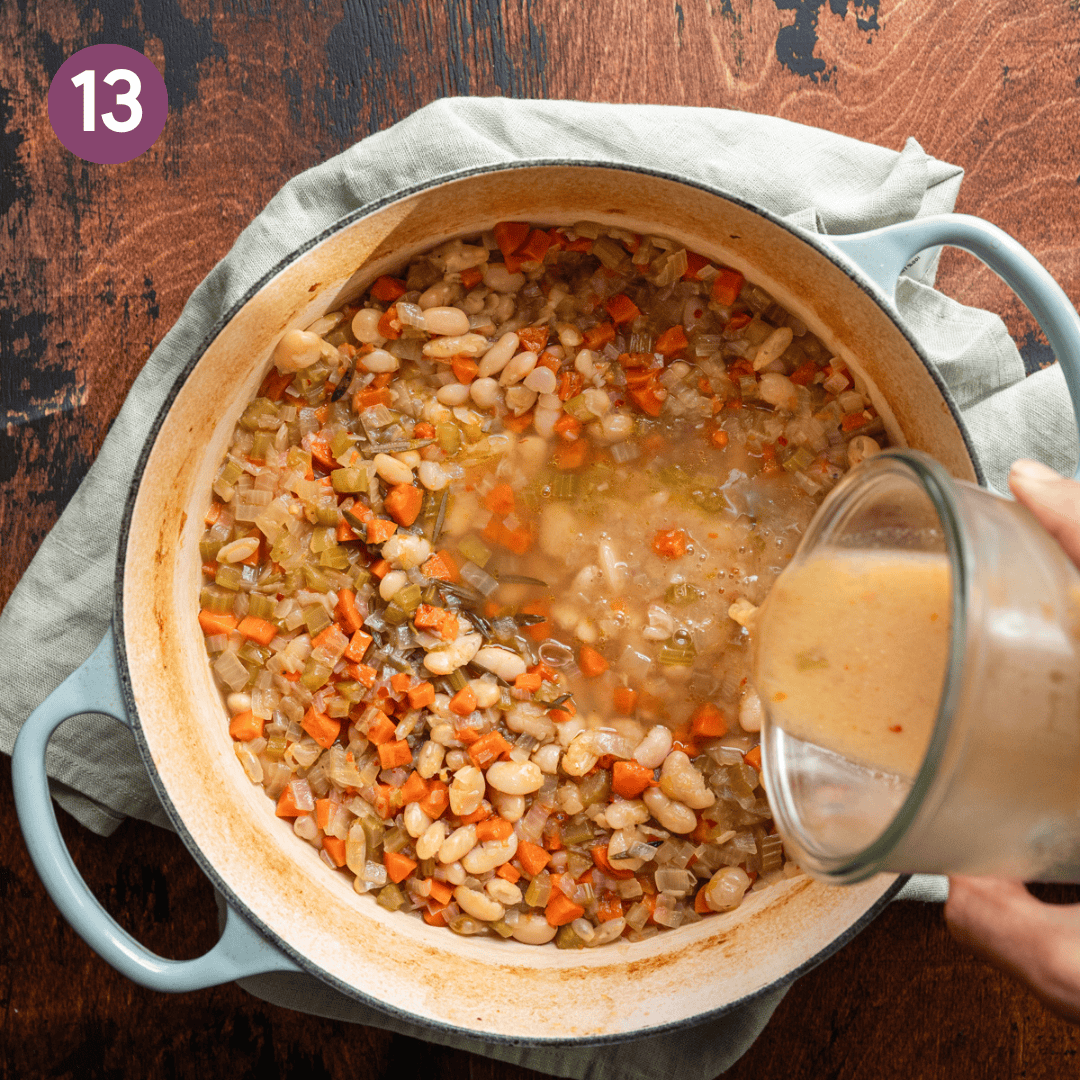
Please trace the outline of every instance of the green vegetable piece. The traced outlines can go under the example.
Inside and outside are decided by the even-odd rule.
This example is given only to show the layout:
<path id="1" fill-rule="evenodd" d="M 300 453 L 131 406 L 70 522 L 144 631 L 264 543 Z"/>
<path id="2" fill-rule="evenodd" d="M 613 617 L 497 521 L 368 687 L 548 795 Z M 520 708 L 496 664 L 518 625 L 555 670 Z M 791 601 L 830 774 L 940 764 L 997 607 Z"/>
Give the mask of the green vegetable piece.
<path id="1" fill-rule="evenodd" d="M 365 836 L 368 854 L 368 858 L 374 858 L 374 853 L 381 847 L 385 831 L 384 826 L 372 815 L 362 818 L 362 828 Z"/>
<path id="2" fill-rule="evenodd" d="M 421 604 L 421 590 L 418 584 L 408 584 L 392 596 L 392 603 L 409 615 L 413 614 Z"/>
<path id="3" fill-rule="evenodd" d="M 461 432 L 457 425 L 447 422 L 436 425 L 436 439 L 441 449 L 446 453 L 451 456 L 457 453 L 460 448 L 462 439 Z"/>
<path id="4" fill-rule="evenodd" d="M 249 596 L 249 614 L 268 621 L 272 620 L 277 604 L 273 598 L 265 594 L 252 592 Z"/>
<path id="5" fill-rule="evenodd" d="M 331 668 L 309 658 L 300 680 L 310 691 L 315 692 L 327 683 L 332 673 Z"/>
<path id="6" fill-rule="evenodd" d="M 309 633 L 313 637 L 331 624 L 332 620 L 322 603 L 313 603 L 302 609 L 303 618 Z"/>
<path id="7" fill-rule="evenodd" d="M 287 748 L 287 740 L 284 734 L 271 736 L 267 741 L 267 745 L 264 752 L 267 756 L 273 759 L 278 759 L 282 758 Z"/>
<path id="8" fill-rule="evenodd" d="M 200 594 L 200 608 L 220 613 L 232 612 L 236 597 L 235 592 L 220 587 L 216 585 L 207 585 L 202 588 Z"/>
<path id="9" fill-rule="evenodd" d="M 555 937 L 555 943 L 558 949 L 581 949 L 585 947 L 585 942 L 577 933 L 570 923 L 561 927 Z"/>
<path id="10" fill-rule="evenodd" d="M 409 613 L 405 611 L 392 600 L 383 611 L 383 616 L 387 623 L 394 626 L 401 625 L 409 620 Z"/>
<path id="11" fill-rule="evenodd" d="M 401 827 L 395 826 L 387 831 L 384 835 L 383 840 L 383 848 L 385 852 L 392 853 L 398 853 L 408 846 L 410 839 L 409 834 Z"/>
<path id="12" fill-rule="evenodd" d="M 476 534 L 468 534 L 458 543 L 458 549 L 466 558 L 483 569 L 490 560 L 493 553 Z"/>
<path id="13" fill-rule="evenodd" d="M 324 592 L 328 592 L 330 589 L 329 581 L 321 571 L 310 563 L 305 563 L 302 568 L 303 575 L 306 587 L 311 591 Z"/>
<path id="14" fill-rule="evenodd" d="M 368 477 L 366 469 L 352 467 L 336 469 L 331 472 L 331 482 L 335 491 L 339 493 L 359 493 L 368 491 Z"/>
<path id="15" fill-rule="evenodd" d="M 220 564 L 215 575 L 215 584 L 223 588 L 235 591 L 239 589 L 243 581 L 243 575 L 241 570 L 236 566 L 232 564 Z"/>
<path id="16" fill-rule="evenodd" d="M 700 601 L 705 595 L 703 591 L 686 582 L 669 585 L 665 593 L 665 603 L 683 606 Z"/>
<path id="17" fill-rule="evenodd" d="M 389 911 L 396 911 L 404 905 L 405 901 L 405 896 L 401 889 L 395 884 L 391 882 L 382 888 L 378 894 L 377 899 L 377 903 L 382 907 Z"/>

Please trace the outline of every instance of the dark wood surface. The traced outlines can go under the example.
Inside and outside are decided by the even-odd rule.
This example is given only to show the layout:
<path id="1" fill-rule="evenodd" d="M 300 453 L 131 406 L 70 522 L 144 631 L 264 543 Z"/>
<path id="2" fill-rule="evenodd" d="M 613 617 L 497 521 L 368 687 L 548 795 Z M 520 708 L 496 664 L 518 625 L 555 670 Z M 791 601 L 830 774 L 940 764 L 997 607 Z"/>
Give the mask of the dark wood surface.
<path id="1" fill-rule="evenodd" d="M 188 295 L 285 179 L 443 94 L 478 94 L 717 106 L 778 115 L 898 149 L 913 135 L 929 153 L 966 168 L 958 209 L 981 215 L 1018 237 L 1080 302 L 1080 3 L 1066 0 L 925 4 L 903 0 L 391 0 L 197 3 L 193 0 L 11 0 L 0 7 L 0 410 L 5 428 L 0 444 L 0 605 L 90 465 L 140 366 L 177 317 Z M 266 1006 L 232 986 L 172 997 L 144 991 L 113 972 L 64 924 L 29 866 L 15 823 L 7 763 L 0 784 L 0 1077 L 347 1077 L 364 1080 L 393 1075 L 506 1080 L 522 1072 L 462 1053 Z M 1079 1033 L 1051 1017 L 1024 991 L 961 952 L 950 940 L 937 907 L 895 904 L 853 943 L 794 986 L 757 1044 L 727 1076 L 759 1080 L 1062 1077 L 1080 1076 Z M 198 956 L 216 939 L 216 914 L 209 886 L 177 838 L 135 821 L 104 841 L 65 817 L 62 828 L 78 865 L 107 910 L 150 947 L 174 958 Z M 121 167 L 86 164 L 64 151 L 49 129 L 45 99 L 51 77 L 72 51 L 103 41 L 144 50 L 166 77 L 171 113 L 162 137 L 144 157 Z M 1001 312 L 1032 370 L 1053 359 L 1028 315 L 991 273 L 967 256 L 946 252 L 938 285 L 954 298 Z M 1076 889 L 1058 889 L 1056 899 L 1077 899 Z"/>

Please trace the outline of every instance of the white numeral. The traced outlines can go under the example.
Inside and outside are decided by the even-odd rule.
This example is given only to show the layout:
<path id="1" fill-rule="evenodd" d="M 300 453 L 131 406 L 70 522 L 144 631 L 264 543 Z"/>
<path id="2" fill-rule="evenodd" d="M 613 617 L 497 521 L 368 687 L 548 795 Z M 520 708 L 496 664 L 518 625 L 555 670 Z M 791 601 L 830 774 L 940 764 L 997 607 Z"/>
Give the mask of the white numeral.
<path id="1" fill-rule="evenodd" d="M 77 87 L 81 87 L 83 91 L 83 131 L 90 132 L 95 131 L 95 98 L 94 73 L 93 69 L 86 69 L 70 80 Z"/>
<path id="2" fill-rule="evenodd" d="M 133 71 L 123 68 L 111 70 L 104 78 L 104 82 L 111 86 L 120 81 L 124 81 L 128 88 L 125 92 L 116 94 L 116 105 L 126 107 L 130 114 L 126 119 L 118 120 L 112 112 L 102 114 L 101 118 L 106 127 L 115 132 L 122 133 L 131 131 L 138 127 L 142 120 L 143 110 L 138 98 L 141 91 L 141 81 Z M 96 123 L 94 71 L 88 68 L 71 79 L 72 83 L 83 90 L 83 132 L 94 132 Z"/>

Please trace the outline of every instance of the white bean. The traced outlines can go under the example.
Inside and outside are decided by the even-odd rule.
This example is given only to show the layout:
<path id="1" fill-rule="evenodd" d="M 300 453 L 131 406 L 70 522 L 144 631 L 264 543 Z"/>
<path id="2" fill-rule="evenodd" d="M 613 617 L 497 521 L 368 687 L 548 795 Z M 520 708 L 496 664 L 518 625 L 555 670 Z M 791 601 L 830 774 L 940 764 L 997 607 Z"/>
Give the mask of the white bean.
<path id="1" fill-rule="evenodd" d="M 512 358 L 503 369 L 499 377 L 499 384 L 505 387 L 513 385 L 519 382 L 535 368 L 538 358 L 537 354 L 532 351 L 522 351 Z"/>
<path id="2" fill-rule="evenodd" d="M 422 459 L 418 450 L 406 450 L 394 453 L 392 456 L 396 459 L 407 465 L 410 469 L 415 470 L 419 465 Z"/>
<path id="3" fill-rule="evenodd" d="M 613 942 L 621 936 L 626 926 L 626 919 L 621 917 L 606 921 L 596 928 L 593 935 L 586 943 L 586 947 L 593 948 Z"/>
<path id="4" fill-rule="evenodd" d="M 500 903 L 489 896 L 460 885 L 454 890 L 454 897 L 460 908 L 467 914 L 482 921 L 489 922 L 496 921 L 502 918 L 505 913 L 505 907 Z"/>
<path id="5" fill-rule="evenodd" d="M 420 463 L 417 470 L 418 478 L 426 490 L 437 491 L 444 489 L 449 484 L 449 477 L 443 467 L 438 462 L 425 460 Z"/>
<path id="6" fill-rule="evenodd" d="M 476 655 L 482 641 L 480 633 L 466 633 L 444 648 L 432 650 L 425 655 L 424 666 L 435 675 L 447 675 L 452 671 L 470 662 Z"/>
<path id="7" fill-rule="evenodd" d="M 280 373 L 295 372 L 309 367 L 318 361 L 327 345 L 319 335 L 305 331 L 295 329 L 286 332 L 275 348 L 272 360 Z"/>
<path id="8" fill-rule="evenodd" d="M 594 388 L 590 388 L 583 391 L 582 396 L 584 406 L 596 417 L 603 417 L 611 410 L 611 401 L 606 391 Z"/>
<path id="9" fill-rule="evenodd" d="M 424 563 L 431 555 L 431 544 L 425 538 L 411 534 L 397 533 L 382 545 L 381 552 L 383 558 L 405 570 L 411 569 Z"/>
<path id="10" fill-rule="evenodd" d="M 489 785 L 497 791 L 509 795 L 525 795 L 539 790 L 543 783 L 543 773 L 539 766 L 533 762 L 497 761 L 488 767 L 486 778 Z"/>
<path id="11" fill-rule="evenodd" d="M 440 387 L 436 393 L 437 400 L 442 404 L 452 408 L 463 404 L 469 399 L 470 389 L 468 385 L 455 382 L 451 382 Z"/>
<path id="12" fill-rule="evenodd" d="M 524 387 L 540 394 L 553 394 L 558 384 L 558 378 L 553 370 L 545 366 L 536 366 L 524 379 Z"/>
<path id="13" fill-rule="evenodd" d="M 697 817 L 690 808 L 679 802 L 671 799 L 658 788 L 649 788 L 644 792 L 643 800 L 662 827 L 677 834 L 687 834 L 693 831 L 697 824 Z"/>
<path id="14" fill-rule="evenodd" d="M 583 731 L 576 735 L 563 757 L 561 765 L 563 771 L 572 776 L 583 776 L 593 768 L 599 759 L 599 753 L 594 750 L 590 732 Z"/>
<path id="15" fill-rule="evenodd" d="M 411 484 L 413 477 L 413 471 L 408 465 L 387 454 L 380 453 L 375 455 L 373 462 L 376 472 L 381 479 L 392 485 L 401 484 Z"/>
<path id="16" fill-rule="evenodd" d="M 403 812 L 403 819 L 406 830 L 414 839 L 421 837 L 432 824 L 432 820 L 423 810 L 417 801 L 407 804 Z"/>
<path id="17" fill-rule="evenodd" d="M 512 906 L 521 902 L 523 895 L 521 889 L 511 882 L 502 878 L 496 877 L 486 883 L 485 890 L 491 898 L 506 906 Z"/>
<path id="18" fill-rule="evenodd" d="M 452 283 L 444 280 L 434 284 L 422 293 L 418 299 L 417 304 L 425 313 L 428 309 L 442 307 L 450 303 L 456 290 L 456 286 Z"/>
<path id="19" fill-rule="evenodd" d="M 542 945 L 552 941 L 559 929 L 550 925 L 543 914 L 522 913 L 512 929 L 512 935 L 514 939 L 522 943 L 532 945 Z"/>
<path id="20" fill-rule="evenodd" d="M 423 346 L 423 355 L 438 359 L 446 359 L 459 355 L 472 357 L 479 356 L 487 350 L 490 344 L 487 338 L 474 333 L 465 334 L 433 339 Z"/>
<path id="21" fill-rule="evenodd" d="M 492 804 L 499 816 L 512 823 L 521 819 L 525 812 L 525 799 L 523 795 L 511 794 L 495 791 L 492 796 Z"/>
<path id="22" fill-rule="evenodd" d="M 516 853 L 518 845 L 518 837 L 512 833 L 506 840 L 492 840 L 473 848 L 461 860 L 464 868 L 470 875 L 480 875 L 510 861 Z"/>
<path id="23" fill-rule="evenodd" d="M 506 406 L 518 416 L 523 415 L 535 403 L 537 396 L 536 392 L 520 385 L 516 385 L 507 389 L 505 395 Z"/>
<path id="24" fill-rule="evenodd" d="M 553 433 L 555 424 L 562 414 L 562 409 L 537 407 L 533 420 L 535 431 L 545 439 L 550 438 Z"/>
<path id="25" fill-rule="evenodd" d="M 371 352 L 360 356 L 359 361 L 362 367 L 370 372 L 377 373 L 393 372 L 399 369 L 400 365 L 399 359 L 389 352 L 383 349 L 376 348 Z"/>
<path id="26" fill-rule="evenodd" d="M 648 627 L 642 631 L 642 636 L 647 640 L 663 641 L 671 637 L 675 629 L 675 623 L 672 615 L 659 605 L 653 604 L 648 607 Z"/>
<path id="27" fill-rule="evenodd" d="M 599 354 L 592 350 L 586 349 L 582 349 L 576 355 L 574 364 L 575 370 L 587 379 L 592 379 L 595 373 L 595 365 L 599 358 Z"/>
<path id="28" fill-rule="evenodd" d="M 475 825 L 470 824 L 458 828 L 447 837 L 440 846 L 438 853 L 438 860 L 445 864 L 456 862 L 460 860 L 476 846 L 476 830 Z"/>
<path id="29" fill-rule="evenodd" d="M 233 563 L 240 562 L 249 557 L 257 551 L 260 545 L 260 539 L 256 537 L 244 537 L 223 545 L 219 549 L 216 557 L 218 562 L 227 563 Z"/>
<path id="30" fill-rule="evenodd" d="M 704 809 L 713 805 L 716 800 L 715 794 L 707 788 L 704 777 L 691 762 L 687 754 L 682 751 L 676 751 L 669 754 L 663 764 L 660 780 L 660 790 L 671 798 L 683 803 L 693 809 Z"/>
<path id="31" fill-rule="evenodd" d="M 441 767 L 445 753 L 445 747 L 432 740 L 428 740 L 422 745 L 417 762 L 416 770 L 422 778 L 429 779 L 437 773 Z"/>
<path id="32" fill-rule="evenodd" d="M 484 271 L 484 285 L 495 292 L 509 294 L 518 292 L 525 285 L 525 275 L 519 272 L 512 273 L 502 264 L 489 264 Z"/>
<path id="33" fill-rule="evenodd" d="M 793 330 L 787 326 L 782 326 L 772 331 L 759 347 L 753 362 L 754 370 L 760 370 L 775 360 L 788 348 L 793 338 Z"/>
<path id="34" fill-rule="evenodd" d="M 476 700 L 477 708 L 482 709 L 489 708 L 495 705 L 500 697 L 500 691 L 496 680 L 490 674 L 469 680 L 469 686 L 473 691 Z"/>
<path id="35" fill-rule="evenodd" d="M 488 250 L 482 245 L 469 245 L 458 239 L 454 239 L 438 247 L 432 254 L 435 262 L 442 265 L 447 273 L 454 273 L 481 265 L 488 260 Z"/>
<path id="36" fill-rule="evenodd" d="M 757 732 L 761 730 L 763 718 L 763 707 L 755 690 L 748 688 L 740 702 L 739 717 L 739 722 L 744 731 L 751 732 Z"/>
<path id="37" fill-rule="evenodd" d="M 632 825 L 621 829 L 616 829 L 609 838 L 608 845 L 608 858 L 614 860 L 613 865 L 617 869 L 636 871 L 644 864 L 644 860 L 636 858 L 625 857 L 625 854 L 634 843 L 639 841 L 640 837 L 636 827 Z"/>
<path id="38" fill-rule="evenodd" d="M 435 857 L 446 837 L 446 824 L 440 820 L 435 820 L 417 841 L 415 848 L 417 859 L 427 859 Z"/>
<path id="39" fill-rule="evenodd" d="M 449 790 L 450 809 L 461 818 L 477 810 L 481 803 L 486 789 L 484 775 L 479 768 L 472 764 L 458 770 L 455 774 Z"/>
<path id="40" fill-rule="evenodd" d="M 497 374 L 506 366 L 517 350 L 519 343 L 519 336 L 515 333 L 510 332 L 501 336 L 491 348 L 484 354 L 479 363 L 478 376 L 482 378 Z"/>
<path id="41" fill-rule="evenodd" d="M 791 412 L 796 412 L 798 408 L 798 394 L 795 386 L 787 376 L 778 372 L 769 371 L 762 375 L 759 382 L 759 392 L 762 399 L 778 408 Z"/>
<path id="42" fill-rule="evenodd" d="M 640 799 L 616 801 L 610 804 L 604 812 L 604 817 L 609 828 L 613 830 L 624 829 L 637 824 L 643 824 L 648 820 L 650 813 L 648 809 Z"/>
<path id="43" fill-rule="evenodd" d="M 852 438 L 848 444 L 847 453 L 849 466 L 853 468 L 867 458 L 879 453 L 881 448 L 877 441 L 870 436 L 860 435 Z"/>
<path id="44" fill-rule="evenodd" d="M 466 872 L 460 862 L 455 861 L 445 866 L 443 871 L 443 875 L 447 883 L 455 886 L 460 885 L 464 882 L 467 876 Z"/>
<path id="45" fill-rule="evenodd" d="M 449 336 L 460 336 L 468 334 L 470 328 L 469 317 L 460 308 L 449 306 L 436 306 L 424 309 L 424 316 L 423 329 L 430 334 Z"/>
<path id="46" fill-rule="evenodd" d="M 251 709 L 251 696 L 246 693 L 238 692 L 227 695 L 226 703 L 230 714 L 235 715 L 245 712 Z"/>
<path id="47" fill-rule="evenodd" d="M 735 866 L 727 866 L 717 870 L 705 887 L 705 902 L 711 911 L 723 911 L 730 910 L 738 906 L 751 883 L 749 877 L 742 868 Z"/>
<path id="48" fill-rule="evenodd" d="M 556 742 L 542 746 L 533 752 L 532 759 L 545 774 L 553 775 L 557 772 L 561 751 L 560 747 Z"/>
<path id="49" fill-rule="evenodd" d="M 507 682 L 512 682 L 517 676 L 525 673 L 527 666 L 526 662 L 519 654 L 500 646 L 485 646 L 477 651 L 473 658 L 476 665 L 485 669 Z"/>
<path id="50" fill-rule="evenodd" d="M 403 571 L 396 570 L 386 573 L 379 585 L 380 596 L 387 601 L 391 600 L 394 595 L 408 584 L 408 575 Z"/>
<path id="51" fill-rule="evenodd" d="M 738 624 L 748 629 L 752 629 L 756 622 L 760 609 L 744 597 L 739 597 L 728 607 L 728 616 Z"/>
<path id="52" fill-rule="evenodd" d="M 640 744 L 634 749 L 634 759 L 642 766 L 655 769 L 661 765 L 670 751 L 673 741 L 673 736 L 670 729 L 662 725 L 652 727 Z"/>
<path id="53" fill-rule="evenodd" d="M 382 313 L 374 309 L 361 309 L 354 317 L 352 321 L 352 331 L 357 340 L 364 344 L 372 344 L 380 347 L 386 340 L 378 331 L 378 326 Z"/>
<path id="54" fill-rule="evenodd" d="M 626 439 L 633 433 L 635 426 L 634 418 L 628 414 L 620 412 L 610 412 L 601 419 L 601 430 L 604 437 L 611 442 L 617 442 Z"/>
<path id="55" fill-rule="evenodd" d="M 556 325 L 556 331 L 561 345 L 565 348 L 575 348 L 581 344 L 583 339 L 582 335 L 576 326 L 570 323 L 563 322 Z"/>
<path id="56" fill-rule="evenodd" d="M 488 377 L 474 379 L 469 388 L 471 397 L 475 404 L 482 408 L 490 408 L 500 397 L 499 384 L 495 379 Z"/>

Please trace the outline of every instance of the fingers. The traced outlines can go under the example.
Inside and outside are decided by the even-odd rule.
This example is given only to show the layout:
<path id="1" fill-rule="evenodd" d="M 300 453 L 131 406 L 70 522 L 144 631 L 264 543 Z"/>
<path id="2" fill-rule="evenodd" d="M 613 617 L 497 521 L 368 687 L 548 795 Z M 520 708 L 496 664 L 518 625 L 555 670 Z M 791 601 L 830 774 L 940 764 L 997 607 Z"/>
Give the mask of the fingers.
<path id="1" fill-rule="evenodd" d="M 1072 561 L 1080 566 L 1080 484 L 1062 477 L 1041 463 L 1025 459 L 1013 463 L 1009 478 L 1009 486 L 1017 500 L 1030 510 L 1048 532 L 1055 538 Z"/>
<path id="2" fill-rule="evenodd" d="M 1047 1007 L 1069 1022 L 1080 1024 L 1080 906 L 1049 905 L 1036 900 L 1022 884 L 985 878 L 955 877 L 950 879 L 950 895 L 945 907 L 945 916 L 950 930 L 960 943 L 978 956 L 1026 984 Z"/>

